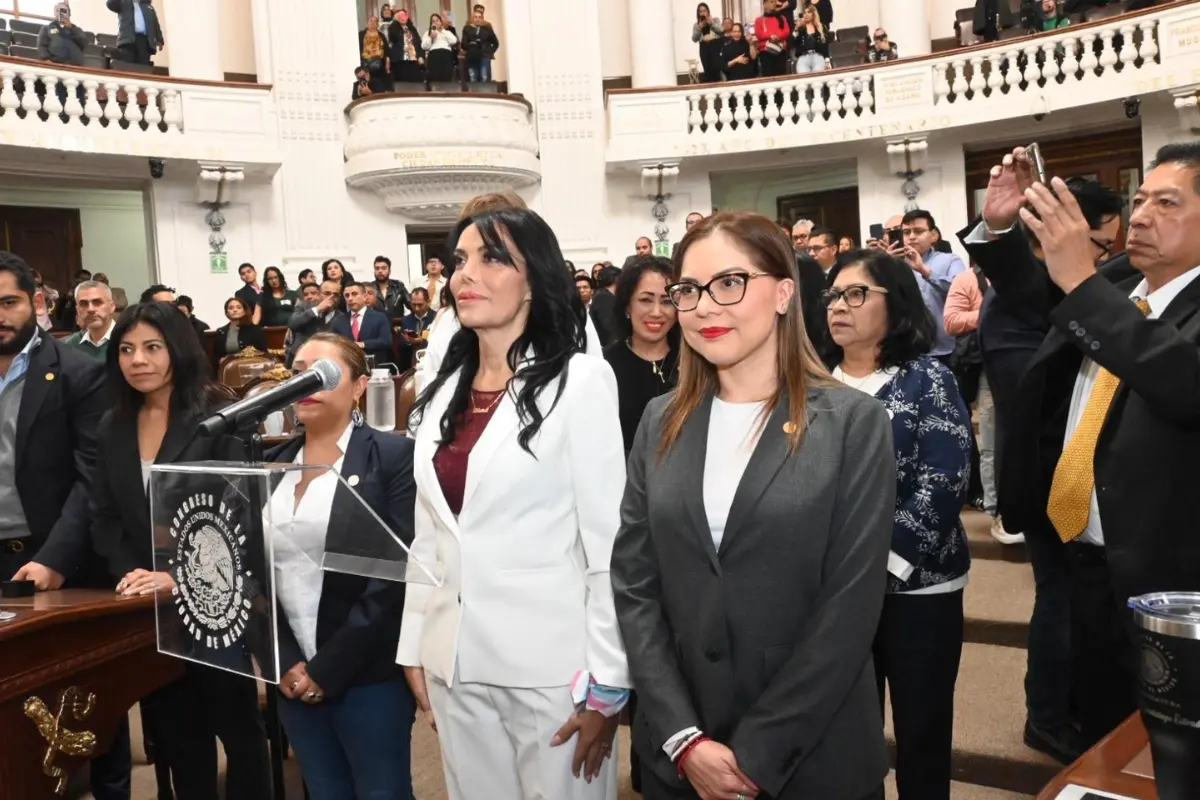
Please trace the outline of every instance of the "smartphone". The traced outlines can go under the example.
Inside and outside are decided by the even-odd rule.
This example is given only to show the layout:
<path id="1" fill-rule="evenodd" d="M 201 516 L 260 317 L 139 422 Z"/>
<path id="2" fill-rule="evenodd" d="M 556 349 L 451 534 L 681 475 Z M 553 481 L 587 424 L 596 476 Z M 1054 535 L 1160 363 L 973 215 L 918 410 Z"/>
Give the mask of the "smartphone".
<path id="1" fill-rule="evenodd" d="M 69 17 L 69 9 L 64 6 L 58 9 L 57 15 L 57 19 L 60 24 L 65 23 Z"/>
<path id="2" fill-rule="evenodd" d="M 875 223 L 870 226 L 869 231 L 869 238 L 875 240 L 882 240 L 884 236 L 884 228 L 882 223 Z"/>
<path id="3" fill-rule="evenodd" d="M 903 233 L 901 229 L 893 229 L 888 231 L 887 232 L 887 238 L 890 246 L 903 246 Z"/>
<path id="4" fill-rule="evenodd" d="M 1048 185 L 1049 182 L 1046 173 L 1045 163 L 1038 143 L 1035 142 L 1027 145 L 1026 152 L 1029 158 L 1032 169 L 1034 180 L 1044 185 Z"/>

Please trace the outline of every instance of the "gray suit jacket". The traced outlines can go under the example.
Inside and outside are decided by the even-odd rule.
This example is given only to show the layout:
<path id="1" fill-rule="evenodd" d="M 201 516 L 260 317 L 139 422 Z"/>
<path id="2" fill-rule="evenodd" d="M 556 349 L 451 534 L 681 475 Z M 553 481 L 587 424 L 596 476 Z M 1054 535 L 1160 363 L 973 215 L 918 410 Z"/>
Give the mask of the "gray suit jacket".
<path id="1" fill-rule="evenodd" d="M 628 461 L 628 481 L 611 566 L 617 612 L 639 703 L 632 731 L 634 747 L 661 780 L 678 785 L 675 768 L 661 748 L 670 737 L 693 725 L 734 751 L 741 769 L 775 800 L 852 800 L 880 787 L 888 770 L 871 650 L 884 598 L 895 502 L 895 465 L 889 418 L 878 400 L 847 387 L 814 387 L 808 395 L 808 426 L 799 449 L 790 454 L 784 428 L 788 418 L 786 395 L 769 418 L 735 494 L 720 549 L 714 549 L 701 491 L 712 402 L 710 395 L 685 424 L 672 448 L 660 460 L 657 451 L 667 396 L 652 400 L 643 417 Z"/>
<path id="2" fill-rule="evenodd" d="M 118 14 L 118 23 L 117 46 L 122 47 L 132 45 L 135 40 L 135 19 L 133 6 L 138 0 L 107 0 L 106 4 L 108 9 Z M 148 3 L 144 3 L 142 8 L 146 29 L 146 33 L 153 54 L 159 45 L 165 42 L 155 9 Z"/>
<path id="3" fill-rule="evenodd" d="M 289 332 L 286 347 L 286 357 L 289 364 L 297 351 L 313 334 L 320 332 L 329 332 L 334 330 L 334 323 L 344 312 L 336 310 L 328 323 L 321 317 L 314 315 L 315 304 L 302 301 L 297 303 L 288 324 Z"/>

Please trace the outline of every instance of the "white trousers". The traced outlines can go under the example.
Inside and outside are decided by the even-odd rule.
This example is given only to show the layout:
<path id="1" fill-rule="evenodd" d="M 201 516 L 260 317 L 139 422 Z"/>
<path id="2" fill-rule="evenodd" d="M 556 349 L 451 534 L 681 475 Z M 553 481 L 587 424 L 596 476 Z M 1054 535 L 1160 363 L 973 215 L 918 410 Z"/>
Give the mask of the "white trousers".
<path id="1" fill-rule="evenodd" d="M 571 764 L 578 737 L 556 747 L 549 746 L 552 737 L 574 711 L 568 686 L 545 689 L 509 688 L 458 682 L 451 688 L 430 676 L 427 688 L 437 727 L 449 800 L 615 800 L 617 793 L 617 748 L 614 743 L 612 756 L 605 760 L 599 776 L 589 783 L 572 775 Z"/>

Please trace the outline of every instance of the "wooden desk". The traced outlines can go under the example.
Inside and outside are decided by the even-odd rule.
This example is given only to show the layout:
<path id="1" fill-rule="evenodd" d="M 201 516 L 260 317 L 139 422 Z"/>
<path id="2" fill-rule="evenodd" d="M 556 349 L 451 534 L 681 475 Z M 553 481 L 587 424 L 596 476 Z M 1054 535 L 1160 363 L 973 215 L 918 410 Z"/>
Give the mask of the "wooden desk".
<path id="1" fill-rule="evenodd" d="M 1067 785 L 1072 784 L 1129 796 L 1138 800 L 1157 800 L 1158 796 L 1155 786 L 1147 732 L 1139 714 L 1134 714 L 1109 735 L 1051 781 L 1038 796 L 1038 800 L 1054 800 Z"/>
<path id="2" fill-rule="evenodd" d="M 33 598 L 1 600 L 3 610 L 17 613 L 16 619 L 0 624 L 0 730 L 5 735 L 0 751 L 0 800 L 50 800 L 59 796 L 66 777 L 90 757 L 107 751 L 118 722 L 138 699 L 183 675 L 181 661 L 157 653 L 153 597 L 122 599 L 107 590 L 68 590 L 42 593 Z M 51 752 L 46 733 L 55 738 L 56 732 L 61 744 Z M 89 709 L 88 697 L 95 695 Z"/>

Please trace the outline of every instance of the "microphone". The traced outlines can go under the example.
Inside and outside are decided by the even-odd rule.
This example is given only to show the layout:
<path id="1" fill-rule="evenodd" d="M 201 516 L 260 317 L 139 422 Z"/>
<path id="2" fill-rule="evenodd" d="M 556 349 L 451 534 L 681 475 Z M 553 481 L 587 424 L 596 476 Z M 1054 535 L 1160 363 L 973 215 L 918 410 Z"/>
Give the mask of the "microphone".
<path id="1" fill-rule="evenodd" d="M 211 437 L 237 430 L 248 423 L 256 424 L 270 414 L 320 391 L 331 390 L 339 384 L 342 377 L 342 371 L 338 364 L 328 359 L 320 359 L 305 371 L 263 392 L 244 399 L 221 410 L 201 423 L 198 430 Z"/>

